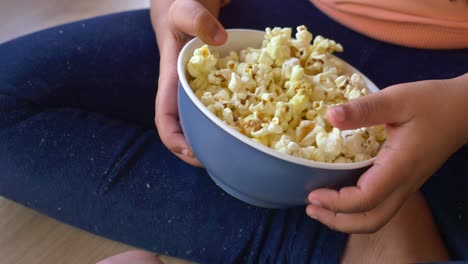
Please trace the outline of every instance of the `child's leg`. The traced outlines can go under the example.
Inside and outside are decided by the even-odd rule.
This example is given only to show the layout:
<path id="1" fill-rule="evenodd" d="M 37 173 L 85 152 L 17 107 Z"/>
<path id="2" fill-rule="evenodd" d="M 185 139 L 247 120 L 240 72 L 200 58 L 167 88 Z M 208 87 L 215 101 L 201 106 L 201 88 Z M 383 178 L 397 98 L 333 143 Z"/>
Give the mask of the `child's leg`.
<path id="1" fill-rule="evenodd" d="M 371 234 L 356 234 L 350 235 L 342 259 L 342 263 L 416 263 L 440 261 L 445 261 L 449 259 L 447 251 L 442 241 L 432 218 L 432 215 L 422 195 L 418 192 L 405 202 L 401 209 L 397 213 L 383 228 L 376 232 Z"/>
<path id="2" fill-rule="evenodd" d="M 66 223 L 100 235 L 152 251 L 206 263 L 278 263 L 337 262 L 344 247 L 347 236 L 329 229 L 309 218 L 302 207 L 285 210 L 269 210 L 250 206 L 231 197 L 214 184 L 204 170 L 187 165 L 166 149 L 159 139 L 153 123 L 158 55 L 147 10 L 120 14 L 83 21 L 51 29 L 0 45 L 0 57 L 3 63 L 0 69 L 0 194 Z"/>
<path id="3" fill-rule="evenodd" d="M 405 203 L 396 215 L 380 230 L 371 234 L 354 234 L 350 235 L 340 263 L 361 263 L 359 264 L 372 263 L 417 263 L 443 261 L 447 261 L 449 258 L 448 253 L 442 241 L 432 218 L 432 215 L 422 195 L 418 192 L 409 199 Z M 127 263 L 141 259 L 145 260 L 144 264 L 157 264 L 158 262 L 150 252 L 134 252 L 130 251 L 104 260 L 101 264 L 119 264 L 124 259 Z"/>

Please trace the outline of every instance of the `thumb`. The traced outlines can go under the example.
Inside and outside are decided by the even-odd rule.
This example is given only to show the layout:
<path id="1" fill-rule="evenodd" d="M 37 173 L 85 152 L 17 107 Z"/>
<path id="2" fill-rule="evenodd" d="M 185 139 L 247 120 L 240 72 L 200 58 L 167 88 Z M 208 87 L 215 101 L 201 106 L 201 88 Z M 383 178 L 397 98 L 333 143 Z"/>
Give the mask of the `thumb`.
<path id="1" fill-rule="evenodd" d="M 179 0 L 174 2 L 169 11 L 170 13 L 170 17 L 174 26 L 179 30 L 189 35 L 198 37 L 208 44 L 215 45 L 222 45 L 227 39 L 227 34 L 223 27 L 213 14 L 210 13 L 202 4 L 197 1 L 191 0 Z"/>
<path id="2" fill-rule="evenodd" d="M 356 129 L 361 127 L 365 127 L 383 124 L 393 124 L 407 122 L 411 117 L 409 99 L 405 94 L 405 87 L 393 86 L 375 93 L 352 100 L 347 103 L 342 104 L 329 109 L 327 112 L 327 118 L 334 127 L 341 129 Z"/>

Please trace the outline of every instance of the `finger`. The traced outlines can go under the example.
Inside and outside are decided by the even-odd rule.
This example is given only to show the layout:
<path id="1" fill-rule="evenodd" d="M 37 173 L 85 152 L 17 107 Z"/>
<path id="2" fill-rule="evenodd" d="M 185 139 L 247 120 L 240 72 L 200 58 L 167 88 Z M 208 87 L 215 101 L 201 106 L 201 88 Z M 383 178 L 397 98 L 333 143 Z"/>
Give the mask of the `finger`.
<path id="1" fill-rule="evenodd" d="M 187 163 L 195 167 L 203 168 L 204 167 L 201 163 L 197 158 L 196 156 L 190 157 L 176 153 L 172 153 L 182 160 Z"/>
<path id="2" fill-rule="evenodd" d="M 162 111 L 156 113 L 156 124 L 158 128 L 159 135 L 165 146 L 181 159 L 190 164 L 194 166 L 202 167 L 201 163 L 198 160 L 194 155 L 185 138 L 179 123 L 177 113 L 162 113 Z M 157 104 L 165 100 L 161 100 L 155 104 Z M 164 109 L 164 105 L 160 107 Z"/>
<path id="3" fill-rule="evenodd" d="M 403 188 L 396 192 L 395 192 L 386 200 L 376 208 L 367 212 L 353 213 L 337 213 L 322 207 L 311 205 L 307 205 L 306 212 L 309 216 L 326 225 L 332 229 L 347 233 L 371 233 L 376 231 L 383 227 L 397 212 L 406 199 L 405 189 Z"/>
<path id="4" fill-rule="evenodd" d="M 157 115 L 157 124 L 160 137 L 166 147 L 170 150 L 176 155 L 183 160 L 192 165 L 201 167 L 201 164 L 194 155 L 187 143 L 176 118 L 171 115 Z"/>
<path id="5" fill-rule="evenodd" d="M 408 84 L 402 84 L 404 85 L 393 86 L 375 93 L 352 100 L 348 102 L 334 107 L 328 110 L 327 117 L 332 125 L 340 129 L 353 129 L 382 124 L 388 124 L 403 123 L 411 119 L 412 113 L 408 105 L 409 100 L 406 97 L 407 89 L 411 89 Z"/>
<path id="6" fill-rule="evenodd" d="M 394 137 L 385 143 L 382 149 L 379 153 L 374 163 L 359 179 L 356 186 L 346 187 L 342 188 L 338 191 L 329 189 L 319 189 L 311 192 L 308 197 L 309 203 L 329 209 L 334 212 L 349 213 L 364 212 L 375 208 L 387 198 L 398 186 L 405 185 L 412 185 L 411 179 L 415 170 L 414 162 L 408 157 L 412 156 L 410 150 L 406 150 L 400 147 L 394 142 L 399 140 Z"/>
<path id="7" fill-rule="evenodd" d="M 105 259 L 98 262 L 97 264 L 125 264 L 129 263 L 138 264 L 161 264 L 163 263 L 156 254 L 140 250 L 131 250 L 133 251 L 128 251 Z"/>
<path id="8" fill-rule="evenodd" d="M 171 20 L 175 27 L 180 31 L 190 35 L 200 37 L 205 42 L 212 45 L 222 45 L 227 39 L 227 33 L 214 15 L 209 12 L 204 6 L 197 1 L 189 0 L 180 0 L 174 2 L 170 9 L 170 14 Z"/>
<path id="9" fill-rule="evenodd" d="M 184 136 L 179 123 L 177 101 L 177 92 L 178 82 L 177 71 L 175 67 L 168 66 L 161 68 L 158 84 L 158 92 L 156 98 L 155 120 L 159 135 L 165 146 L 179 157 L 190 164 L 197 166 L 201 165 L 200 163 L 193 154 Z M 177 49 L 162 50 L 161 65 L 172 65 L 177 59 Z"/>

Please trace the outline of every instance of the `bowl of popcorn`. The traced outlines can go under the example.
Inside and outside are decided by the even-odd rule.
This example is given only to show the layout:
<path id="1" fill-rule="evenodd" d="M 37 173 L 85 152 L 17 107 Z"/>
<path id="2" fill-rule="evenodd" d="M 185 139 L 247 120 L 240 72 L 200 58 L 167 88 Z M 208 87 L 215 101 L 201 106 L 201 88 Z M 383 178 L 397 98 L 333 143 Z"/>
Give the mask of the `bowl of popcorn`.
<path id="1" fill-rule="evenodd" d="M 367 77 L 332 53 L 343 51 L 343 47 L 334 41 L 320 36 L 313 37 L 305 26 L 298 26 L 294 36 L 291 28 L 268 28 L 264 31 L 237 29 L 228 30 L 229 37 L 227 43 L 217 47 L 205 45 L 198 37 L 183 46 L 177 64 L 180 83 L 178 91 L 178 102 L 180 121 L 185 136 L 194 153 L 204 166 L 211 177 L 223 190 L 242 201 L 259 207 L 278 208 L 306 205 L 308 193 L 317 188 L 338 188 L 356 183 L 357 179 L 373 162 L 386 137 L 384 128 L 380 126 L 343 131 L 333 127 L 326 118 L 327 109 L 379 90 Z"/>

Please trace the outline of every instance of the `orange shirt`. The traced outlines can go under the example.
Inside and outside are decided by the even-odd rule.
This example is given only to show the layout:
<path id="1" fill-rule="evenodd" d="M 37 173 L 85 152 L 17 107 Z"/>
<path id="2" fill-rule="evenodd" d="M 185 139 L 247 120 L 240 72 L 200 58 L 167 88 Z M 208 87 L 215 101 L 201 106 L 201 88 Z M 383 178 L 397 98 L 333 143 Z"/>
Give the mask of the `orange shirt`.
<path id="1" fill-rule="evenodd" d="M 356 31 L 373 38 L 392 43 L 411 47 L 435 49 L 445 49 L 468 48 L 468 0 L 311 0 L 320 10 L 338 22 Z"/>

